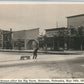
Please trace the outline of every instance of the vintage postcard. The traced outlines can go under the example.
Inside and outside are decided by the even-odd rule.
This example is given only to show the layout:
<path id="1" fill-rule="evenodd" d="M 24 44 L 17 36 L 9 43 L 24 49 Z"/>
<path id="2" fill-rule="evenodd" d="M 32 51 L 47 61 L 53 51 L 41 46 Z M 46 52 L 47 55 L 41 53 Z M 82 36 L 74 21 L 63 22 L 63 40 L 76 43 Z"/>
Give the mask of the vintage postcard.
<path id="1" fill-rule="evenodd" d="M 84 2 L 1 2 L 0 5 L 0 79 L 48 79 L 83 79 L 84 77 Z M 42 82 L 42 80 L 38 81 Z M 52 82 L 54 81 L 56 80 L 52 80 Z"/>

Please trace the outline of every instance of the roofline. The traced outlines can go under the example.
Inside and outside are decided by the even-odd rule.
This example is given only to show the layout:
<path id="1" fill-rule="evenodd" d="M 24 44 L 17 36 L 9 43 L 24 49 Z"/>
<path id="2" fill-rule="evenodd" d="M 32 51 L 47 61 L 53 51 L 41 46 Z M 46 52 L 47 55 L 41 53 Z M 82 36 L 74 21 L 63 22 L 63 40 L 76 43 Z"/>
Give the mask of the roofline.
<path id="1" fill-rule="evenodd" d="M 9 31 L 11 30 L 0 29 L 0 31 Z"/>
<path id="2" fill-rule="evenodd" d="M 45 29 L 46 31 L 57 30 L 62 29 L 66 29 L 66 27 L 62 27 L 60 28 L 55 28 L 49 29 Z"/>
<path id="3" fill-rule="evenodd" d="M 26 31 L 30 31 L 35 30 L 40 28 L 35 28 L 33 29 L 24 30 L 12 31 L 15 32 Z"/>
<path id="4" fill-rule="evenodd" d="M 71 18 L 80 16 L 84 16 L 84 14 L 80 14 L 78 15 L 69 16 L 66 18 Z"/>

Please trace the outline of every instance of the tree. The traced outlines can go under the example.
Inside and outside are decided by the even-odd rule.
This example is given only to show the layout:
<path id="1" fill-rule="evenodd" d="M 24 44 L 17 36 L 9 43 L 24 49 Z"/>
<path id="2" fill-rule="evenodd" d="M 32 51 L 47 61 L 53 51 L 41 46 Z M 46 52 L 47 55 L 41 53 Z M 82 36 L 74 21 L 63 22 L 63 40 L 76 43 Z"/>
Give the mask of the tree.
<path id="1" fill-rule="evenodd" d="M 81 27 L 78 27 L 78 37 L 80 38 L 81 46 L 80 47 L 82 51 L 83 48 L 83 34 L 84 32 L 83 31 L 84 27 L 83 26 L 79 26 Z"/>
<path id="2" fill-rule="evenodd" d="M 47 36 L 46 35 L 42 35 L 38 38 L 39 42 L 39 47 L 41 48 L 45 48 L 46 51 L 47 45 Z"/>

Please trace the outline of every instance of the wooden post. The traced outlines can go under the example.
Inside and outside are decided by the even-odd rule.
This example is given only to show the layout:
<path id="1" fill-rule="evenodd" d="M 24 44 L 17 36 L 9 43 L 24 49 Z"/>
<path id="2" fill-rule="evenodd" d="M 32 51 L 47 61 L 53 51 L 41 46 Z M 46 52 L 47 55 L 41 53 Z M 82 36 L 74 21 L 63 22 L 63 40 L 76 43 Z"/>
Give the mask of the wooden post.
<path id="1" fill-rule="evenodd" d="M 81 46 L 81 50 L 83 50 L 82 43 L 81 44 L 80 48 Z"/>
<path id="2" fill-rule="evenodd" d="M 59 41 L 57 41 L 57 47 L 59 51 Z"/>
<path id="3" fill-rule="evenodd" d="M 67 50 L 67 43 L 65 41 L 64 45 L 64 49 Z"/>
<path id="4" fill-rule="evenodd" d="M 2 34 L 2 50 L 3 48 L 3 32 Z"/>
<path id="5" fill-rule="evenodd" d="M 25 38 L 24 43 L 24 47 L 25 51 L 27 49 L 26 45 L 27 47 L 27 40 Z"/>
<path id="6" fill-rule="evenodd" d="M 54 38 L 53 40 L 53 51 L 54 49 Z"/>

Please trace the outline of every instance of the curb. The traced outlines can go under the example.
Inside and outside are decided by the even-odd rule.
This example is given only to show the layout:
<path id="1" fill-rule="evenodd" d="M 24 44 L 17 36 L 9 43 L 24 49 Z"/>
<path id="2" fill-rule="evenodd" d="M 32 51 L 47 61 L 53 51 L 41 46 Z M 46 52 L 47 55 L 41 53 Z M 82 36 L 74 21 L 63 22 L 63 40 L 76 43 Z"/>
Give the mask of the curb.
<path id="1" fill-rule="evenodd" d="M 65 51 L 55 51 L 57 52 L 53 51 L 55 52 L 51 51 L 38 51 L 38 53 L 47 54 L 51 54 L 64 55 L 81 55 L 83 53 L 81 52 L 74 52 L 72 51 L 73 52 L 69 51 L 71 52 L 67 51 L 69 52 Z M 11 52 L 24 53 L 33 53 L 33 51 L 29 51 L 17 50 L 0 50 L 0 52 Z"/>

